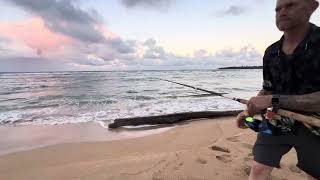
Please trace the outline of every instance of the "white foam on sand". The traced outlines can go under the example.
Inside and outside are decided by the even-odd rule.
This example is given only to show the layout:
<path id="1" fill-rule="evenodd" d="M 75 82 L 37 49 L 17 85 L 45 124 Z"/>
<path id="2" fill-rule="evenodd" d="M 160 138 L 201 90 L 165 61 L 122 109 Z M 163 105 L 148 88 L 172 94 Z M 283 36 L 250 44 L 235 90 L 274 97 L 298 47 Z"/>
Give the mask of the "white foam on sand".
<path id="1" fill-rule="evenodd" d="M 91 142 L 110 141 L 126 139 L 146 136 L 148 135 L 162 133 L 174 127 L 165 127 L 153 129 L 141 129 L 137 128 L 133 129 L 126 129 L 122 128 L 114 130 L 108 130 L 104 124 L 100 122 L 95 123 L 91 122 L 91 123 L 63 124 L 64 125 L 48 126 L 41 125 L 36 126 L 32 125 L 26 126 L 0 126 L 0 155 L 21 151 L 23 151 L 52 145 L 68 143 Z"/>

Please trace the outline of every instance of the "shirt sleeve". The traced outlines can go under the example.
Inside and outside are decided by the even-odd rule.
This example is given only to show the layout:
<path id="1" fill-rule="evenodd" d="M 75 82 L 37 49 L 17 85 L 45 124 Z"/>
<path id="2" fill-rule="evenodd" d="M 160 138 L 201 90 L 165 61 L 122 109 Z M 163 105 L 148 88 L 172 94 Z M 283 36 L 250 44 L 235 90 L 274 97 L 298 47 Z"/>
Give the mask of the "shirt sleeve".
<path id="1" fill-rule="evenodd" d="M 270 63 L 267 62 L 266 53 L 263 58 L 263 89 L 269 91 L 274 91 L 274 86 L 272 82 L 272 77 L 270 67 Z"/>

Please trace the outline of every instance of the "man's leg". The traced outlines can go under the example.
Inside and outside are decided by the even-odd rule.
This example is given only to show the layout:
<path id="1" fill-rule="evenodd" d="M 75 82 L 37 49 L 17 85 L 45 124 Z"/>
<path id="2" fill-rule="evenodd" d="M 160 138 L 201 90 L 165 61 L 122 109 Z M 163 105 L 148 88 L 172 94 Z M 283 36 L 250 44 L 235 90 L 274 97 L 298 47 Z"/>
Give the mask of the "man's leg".
<path id="1" fill-rule="evenodd" d="M 257 162 L 254 162 L 254 164 L 252 166 L 249 178 L 249 180 L 267 180 L 271 178 L 271 173 L 273 169 L 273 167 L 267 166 Z"/>
<path id="2" fill-rule="evenodd" d="M 294 140 L 294 136 L 290 135 L 282 136 L 274 136 L 266 135 L 259 133 L 257 137 L 257 139 L 253 148 L 254 161 L 255 161 L 252 167 L 249 179 L 255 180 L 257 179 L 261 179 L 265 180 L 266 179 L 270 179 L 271 171 L 272 173 L 273 168 L 280 168 L 280 163 L 282 156 L 288 152 L 289 152 L 292 147 L 292 143 Z"/>
<path id="3" fill-rule="evenodd" d="M 296 139 L 297 143 L 295 146 L 296 152 L 297 150 L 298 163 L 298 167 L 310 176 L 307 178 L 312 179 L 312 177 L 316 179 L 320 179 L 320 158 L 319 154 L 320 150 L 320 136 L 317 136 L 311 133 L 306 127 L 302 126 L 299 129 Z"/>

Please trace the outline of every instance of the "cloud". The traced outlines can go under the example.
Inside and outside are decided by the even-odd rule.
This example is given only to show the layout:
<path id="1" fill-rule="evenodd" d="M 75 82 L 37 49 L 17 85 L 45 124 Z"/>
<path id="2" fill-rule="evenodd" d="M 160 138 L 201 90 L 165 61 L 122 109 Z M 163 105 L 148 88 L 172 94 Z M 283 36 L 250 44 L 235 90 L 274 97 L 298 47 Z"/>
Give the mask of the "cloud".
<path id="1" fill-rule="evenodd" d="M 246 46 L 238 50 L 232 49 L 226 49 L 213 53 L 203 50 L 198 50 L 191 56 L 179 56 L 166 51 L 162 47 L 158 45 L 154 39 L 151 39 L 144 42 L 137 42 L 138 46 L 145 48 L 141 56 L 133 55 L 131 57 L 123 58 L 119 58 L 113 54 L 90 54 L 81 50 L 76 49 L 76 47 L 69 47 L 73 48 L 73 52 L 69 49 L 69 54 L 64 56 L 72 58 L 58 59 L 51 55 L 50 59 L 42 57 L 16 57 L 10 58 L 0 57 L 1 64 L 0 71 L 16 69 L 13 71 L 42 71 L 81 70 L 91 70 L 89 71 L 104 70 L 170 70 L 193 69 L 215 69 L 220 67 L 233 66 L 262 65 L 262 56 L 257 50 L 250 46 Z M 154 51 L 154 49 L 161 49 L 161 55 L 150 56 L 150 51 Z M 114 58 L 106 59 L 106 57 L 112 56 Z"/>
<path id="2" fill-rule="evenodd" d="M 121 1 L 124 6 L 128 8 L 141 7 L 146 7 L 158 9 L 162 9 L 165 8 L 165 9 L 169 8 L 171 4 L 172 4 L 174 0 L 121 0 Z"/>
<path id="3" fill-rule="evenodd" d="M 146 50 L 144 54 L 143 58 L 150 59 L 166 59 L 167 54 L 162 47 L 161 47 L 157 45 L 155 40 L 153 39 L 149 39 L 142 44 L 145 46 Z"/>
<path id="4" fill-rule="evenodd" d="M 18 56 L 4 57 L 0 56 L 0 61 L 1 65 L 0 68 L 0 72 L 31 72 L 52 71 L 61 71 L 66 70 L 66 65 L 59 62 L 59 63 L 55 61 L 49 61 L 41 57 L 32 57 Z"/>
<path id="5" fill-rule="evenodd" d="M 42 54 L 43 51 L 47 51 L 56 50 L 60 48 L 65 44 L 70 43 L 71 40 L 67 37 L 57 33 L 53 33 L 45 27 L 43 20 L 39 18 L 34 18 L 29 21 L 21 23 L 0 23 L 0 35 L 4 38 L 9 39 L 12 41 L 20 42 L 24 43 L 31 48 L 35 50 L 38 54 Z M 10 40 L 7 40 L 7 44 L 8 42 Z"/>
<path id="6" fill-rule="evenodd" d="M 36 16 L 40 16 L 44 20 L 46 27 L 55 32 L 61 33 L 65 35 L 81 41 L 88 42 L 101 42 L 105 40 L 104 35 L 98 31 L 97 27 L 102 23 L 102 18 L 95 10 L 85 11 L 81 9 L 75 5 L 74 0 L 6 0 L 22 8 L 28 12 Z"/>
<path id="7" fill-rule="evenodd" d="M 5 39 L 0 37 L 0 51 L 4 51 L 5 49 L 3 44 L 2 43 L 6 41 Z"/>
<path id="8" fill-rule="evenodd" d="M 94 54 L 89 54 L 86 59 L 79 59 L 81 60 L 76 63 L 84 65 L 97 66 L 102 66 L 107 64 L 105 60 L 99 57 Z"/>
<path id="9" fill-rule="evenodd" d="M 103 63 L 98 63 L 92 59 L 88 59 L 88 55 L 93 54 L 101 60 L 108 61 L 118 59 L 122 59 L 134 57 L 136 49 L 135 41 L 125 40 L 108 30 L 103 23 L 103 17 L 94 10 L 86 10 L 80 9 L 77 5 L 78 0 L 6 0 L 28 12 L 34 17 L 29 21 L 9 23 L 0 22 L 0 36 L 8 38 L 18 44 L 23 43 L 34 50 L 33 54 L 37 56 L 42 56 L 68 59 L 71 61 L 81 61 L 82 64 L 86 63 L 90 65 L 102 65 Z M 11 48 L 19 55 L 19 48 Z M 25 54 L 31 55 L 29 52 Z"/>
<path id="10" fill-rule="evenodd" d="M 249 4 L 245 4 L 245 2 L 244 2 L 240 4 L 234 4 L 227 7 L 226 9 L 216 12 L 216 16 L 220 17 L 231 16 L 238 16 L 247 13 L 252 10 L 252 7 L 256 7 L 261 5 L 265 3 L 265 0 L 249 0 L 251 1 L 247 2 Z"/>
<path id="11" fill-rule="evenodd" d="M 146 69 L 208 69 L 208 68 L 212 69 L 220 67 L 228 66 L 255 65 L 261 65 L 262 61 L 262 55 L 254 48 L 250 46 L 246 46 L 238 50 L 230 49 L 226 49 L 213 53 L 207 51 L 202 49 L 195 51 L 192 56 L 179 56 L 169 52 L 165 51 L 163 47 L 159 46 L 155 39 L 150 39 L 142 43 L 142 45 L 144 48 L 144 52 L 141 58 L 134 63 L 126 64 L 130 67 L 133 67 L 137 65 Z"/>
<path id="12" fill-rule="evenodd" d="M 232 5 L 230 6 L 225 10 L 221 11 L 217 13 L 217 16 L 238 16 L 243 14 L 247 12 L 248 10 L 247 8 L 240 6 L 236 5 Z"/>
<path id="13" fill-rule="evenodd" d="M 167 51 L 153 39 L 149 39 L 145 41 L 130 40 L 126 40 L 111 32 L 104 26 L 103 21 L 99 14 L 95 10 L 86 11 L 81 9 L 74 3 L 78 2 L 74 0 L 6 0 L 13 3 L 34 15 L 31 20 L 20 22 L 9 22 L 11 23 L 0 22 L 0 36 L 7 40 L 4 44 L 0 38 L 0 57 L 1 65 L 0 72 L 7 68 L 27 71 L 66 70 L 126 70 L 149 69 L 202 69 L 215 68 L 223 66 L 238 65 L 255 65 L 261 63 L 261 55 L 253 48 L 249 46 L 239 50 L 227 49 L 213 53 L 201 49 L 197 51 L 191 56 L 179 56 Z M 128 8 L 139 6 L 152 7 L 156 8 L 160 7 L 168 7 L 173 0 L 161 1 L 144 1 L 140 0 L 126 1 L 122 1 Z"/>
<path id="14" fill-rule="evenodd" d="M 9 39 L 4 37 L 0 37 L 0 43 L 7 42 L 9 41 Z"/>
<path id="15" fill-rule="evenodd" d="M 7 44 L 11 41 L 10 40 L 4 37 L 1 37 L 0 35 L 0 51 L 3 51 L 7 49 L 5 48 L 6 44 Z"/>

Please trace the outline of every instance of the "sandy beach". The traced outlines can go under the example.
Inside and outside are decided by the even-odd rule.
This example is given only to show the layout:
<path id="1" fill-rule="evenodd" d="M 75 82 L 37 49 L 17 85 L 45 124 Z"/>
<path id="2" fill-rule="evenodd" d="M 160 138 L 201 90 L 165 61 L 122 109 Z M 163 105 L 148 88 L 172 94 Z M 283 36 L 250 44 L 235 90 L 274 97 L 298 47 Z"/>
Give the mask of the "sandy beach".
<path id="1" fill-rule="evenodd" d="M 132 137 L 128 139 L 111 139 L 104 138 L 106 129 L 90 124 L 91 129 L 86 125 L 71 125 L 57 126 L 49 130 L 34 131 L 33 136 L 28 140 L 28 135 L 22 127 L 1 128 L 0 133 L 2 138 L 1 142 L 2 156 L 0 156 L 0 180 L 7 180 L 90 180 L 164 180 L 191 180 L 228 179 L 247 179 L 252 161 L 252 155 L 251 150 L 256 137 L 255 133 L 249 130 L 243 130 L 236 128 L 233 116 L 214 119 L 208 119 L 181 124 L 176 127 L 163 130 L 157 129 L 158 133 L 142 137 Z M 283 159 L 281 163 L 282 168 L 275 170 L 272 174 L 272 179 L 304 179 L 304 174 L 295 167 L 297 160 L 295 152 L 291 150 Z M 19 141 L 10 144 L 10 139 L 14 134 Z M 125 133 L 126 138 L 131 136 Z M 47 132 L 42 134 L 37 132 Z"/>

